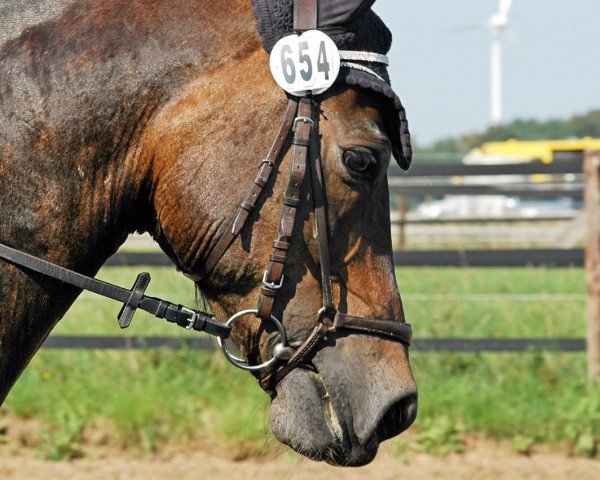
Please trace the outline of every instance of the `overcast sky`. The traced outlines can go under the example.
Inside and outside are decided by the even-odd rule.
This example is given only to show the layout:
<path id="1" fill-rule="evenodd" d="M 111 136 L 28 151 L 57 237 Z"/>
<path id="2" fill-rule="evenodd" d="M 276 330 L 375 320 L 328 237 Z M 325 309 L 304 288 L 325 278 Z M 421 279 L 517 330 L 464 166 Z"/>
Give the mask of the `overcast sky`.
<path id="1" fill-rule="evenodd" d="M 390 55 L 390 73 L 393 85 L 406 107 L 413 137 L 422 146 L 442 137 L 485 129 L 489 122 L 489 61 L 490 37 L 486 32 L 452 33 L 453 27 L 486 20 L 498 9 L 498 0 L 377 0 L 374 8 L 392 30 L 394 41 Z M 503 43 L 503 59 L 504 119 L 565 117 L 600 107 L 600 0 L 514 0 L 509 18 L 510 33 Z"/>

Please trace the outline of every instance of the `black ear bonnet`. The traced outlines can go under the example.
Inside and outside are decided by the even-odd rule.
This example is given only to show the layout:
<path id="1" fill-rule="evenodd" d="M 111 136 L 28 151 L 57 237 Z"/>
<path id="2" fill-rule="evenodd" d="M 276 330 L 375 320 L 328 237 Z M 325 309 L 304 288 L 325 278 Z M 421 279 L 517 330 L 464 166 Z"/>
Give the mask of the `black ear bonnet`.
<path id="1" fill-rule="evenodd" d="M 370 8 L 375 0 L 331 0 L 319 2 L 318 21 L 319 29 L 331 37 L 340 50 L 351 50 L 387 54 L 391 46 L 392 36 L 390 31 L 380 18 Z M 406 113 L 399 98 L 391 87 L 387 70 L 381 63 L 360 62 L 365 66 L 376 72 L 380 79 L 370 73 L 357 69 L 342 66 L 337 81 L 375 91 L 389 100 L 397 113 L 392 119 L 386 119 L 388 123 L 388 133 L 392 142 L 393 154 L 399 165 L 404 169 L 408 169 L 412 156 L 412 150 Z M 293 14 L 294 0 L 253 0 L 254 10 L 258 30 L 264 49 L 269 53 L 278 40 L 293 33 Z"/>

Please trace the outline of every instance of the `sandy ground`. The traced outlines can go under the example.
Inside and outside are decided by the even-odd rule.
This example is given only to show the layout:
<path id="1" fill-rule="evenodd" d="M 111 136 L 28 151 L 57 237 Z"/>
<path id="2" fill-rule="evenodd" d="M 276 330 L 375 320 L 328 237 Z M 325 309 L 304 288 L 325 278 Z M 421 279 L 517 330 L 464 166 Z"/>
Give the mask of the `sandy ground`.
<path id="1" fill-rule="evenodd" d="M 409 478 L 423 480 L 435 479 L 460 480 L 478 479 L 509 480 L 521 479 L 532 480 L 587 480 L 600 479 L 600 461 L 569 457 L 565 452 L 553 451 L 539 452 L 526 456 L 512 452 L 508 446 L 489 441 L 479 441 L 469 447 L 466 453 L 442 458 L 415 453 L 406 455 L 403 459 L 394 456 L 383 448 L 375 461 L 368 466 L 359 468 L 337 468 L 297 458 L 290 455 L 274 459 L 248 459 L 237 461 L 228 452 L 212 453 L 191 448 L 152 456 L 97 447 L 87 450 L 86 458 L 65 462 L 42 461 L 35 449 L 28 447 L 18 448 L 0 447 L 0 480 L 28 479 L 93 480 L 125 479 L 137 480 L 170 479 L 175 480 L 210 479 L 244 480 L 257 479 L 304 479 L 317 480 L 334 479 L 338 480 L 365 479 L 389 480 Z"/>
<path id="2" fill-rule="evenodd" d="M 185 447 L 168 447 L 153 455 L 132 450 L 124 450 L 111 445 L 109 432 L 100 430 L 87 432 L 84 436 L 85 458 L 69 461 L 51 461 L 42 459 L 40 453 L 40 424 L 34 419 L 25 419 L 0 415 L 0 480 L 27 480 L 31 479 L 58 480 L 186 480 L 209 479 L 245 480 L 260 479 L 297 480 L 301 479 L 318 480 L 391 479 L 451 480 L 600 480 L 600 461 L 570 456 L 567 447 L 534 447 L 530 456 L 516 453 L 509 442 L 499 442 L 473 435 L 467 439 L 464 453 L 441 457 L 434 457 L 410 450 L 401 457 L 394 455 L 389 442 L 383 444 L 375 461 L 366 467 L 356 468 L 337 468 L 303 459 L 281 447 L 271 453 L 271 458 L 252 458 L 252 448 L 189 445 Z"/>

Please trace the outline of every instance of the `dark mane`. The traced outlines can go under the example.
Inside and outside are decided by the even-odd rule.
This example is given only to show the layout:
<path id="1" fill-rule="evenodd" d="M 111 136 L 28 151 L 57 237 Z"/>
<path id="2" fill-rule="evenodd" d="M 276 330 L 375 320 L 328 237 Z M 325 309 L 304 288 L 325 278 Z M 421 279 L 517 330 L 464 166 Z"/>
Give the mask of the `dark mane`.
<path id="1" fill-rule="evenodd" d="M 0 19 L 2 19 L 2 29 L 0 29 L 0 45 L 9 39 L 18 36 L 25 28 L 51 19 L 59 15 L 61 11 L 70 5 L 75 3 L 78 0 L 3 0 L 0 4 Z"/>

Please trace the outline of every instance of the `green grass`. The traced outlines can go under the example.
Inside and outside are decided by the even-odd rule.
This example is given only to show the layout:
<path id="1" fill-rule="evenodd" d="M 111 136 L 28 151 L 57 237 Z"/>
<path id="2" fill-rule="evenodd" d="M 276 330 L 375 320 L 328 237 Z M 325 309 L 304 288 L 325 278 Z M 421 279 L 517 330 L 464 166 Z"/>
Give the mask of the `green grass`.
<path id="1" fill-rule="evenodd" d="M 51 459 L 80 456 L 86 428 L 110 431 L 110 440 L 123 446 L 153 450 L 169 443 L 184 444 L 191 441 L 220 444 L 224 442 L 249 444 L 260 451 L 271 448 L 275 443 L 267 431 L 268 401 L 251 376 L 230 366 L 218 353 L 187 351 L 159 351 L 134 352 L 66 351 L 39 351 L 2 407 L 15 415 L 40 418 L 43 426 L 41 449 Z M 517 451 L 527 451 L 535 442 L 568 442 L 578 454 L 594 456 L 600 433 L 600 389 L 587 386 L 584 353 L 531 352 L 518 354 L 492 353 L 447 354 L 414 352 L 410 356 L 420 390 L 420 413 L 414 429 L 420 433 L 409 446 L 404 439 L 395 440 L 399 450 L 414 448 L 441 453 L 460 450 L 467 432 L 482 432 L 493 437 L 513 439 Z M 408 321 L 412 323 L 417 337 L 581 337 L 585 336 L 585 281 L 582 269 L 405 269 L 396 271 Z M 58 334 L 157 335 L 184 335 L 188 332 L 139 313 L 130 328 L 120 333 L 115 320 L 119 305 L 84 294 L 54 331 Z M 197 303 L 191 283 L 169 269 L 152 269 L 153 280 L 147 293 L 190 305 Z M 124 285 L 132 284 L 136 274 L 133 269 L 115 268 L 102 270 L 100 277 Z M 545 294 L 544 300 L 556 300 L 552 295 L 572 295 L 555 302 L 515 295 Z"/>
<path id="2" fill-rule="evenodd" d="M 536 269 L 466 268 L 462 269 L 397 269 L 397 276 L 401 292 L 405 295 L 405 309 L 407 318 L 414 326 L 418 337 L 451 337 L 551 337 L 572 336 L 583 337 L 585 333 L 585 281 L 583 269 Z M 532 295 L 544 295 L 544 302 L 537 299 Z M 564 295 L 557 302 L 553 295 Z M 415 298 L 411 299 L 411 294 L 420 294 Z M 563 299 L 565 294 L 569 295 L 568 300 Z"/>
<path id="3" fill-rule="evenodd" d="M 450 420 L 450 424 L 461 432 L 479 431 L 495 437 L 515 439 L 515 448 L 534 442 L 554 442 L 567 441 L 582 454 L 593 455 L 596 445 L 582 445 L 592 437 L 596 442 L 600 434 L 600 389 L 588 387 L 585 354 L 548 352 L 450 354 L 414 352 L 411 359 L 420 392 L 420 410 L 418 424 L 430 431 Z M 584 271 L 580 269 L 398 269 L 397 274 L 401 291 L 406 292 L 405 309 L 407 318 L 413 325 L 416 337 L 584 337 L 586 332 Z M 435 301 L 419 295 L 410 296 L 418 291 L 436 295 Z M 445 435 L 440 434 L 442 446 L 447 444 Z M 542 294 L 544 301 L 534 296 Z M 562 295 L 560 302 L 555 296 Z"/>

